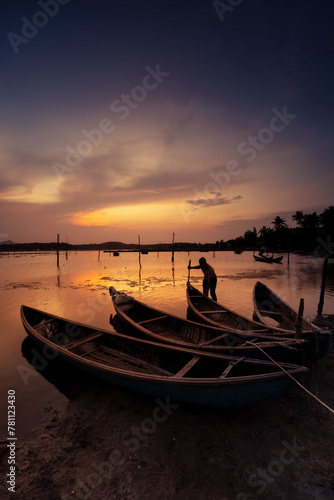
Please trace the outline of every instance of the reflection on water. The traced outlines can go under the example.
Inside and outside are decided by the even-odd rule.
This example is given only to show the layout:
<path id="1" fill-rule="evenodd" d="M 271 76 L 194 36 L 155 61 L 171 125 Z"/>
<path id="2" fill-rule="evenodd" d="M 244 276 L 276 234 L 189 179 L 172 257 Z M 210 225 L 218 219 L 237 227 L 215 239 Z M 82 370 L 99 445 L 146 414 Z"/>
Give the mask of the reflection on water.
<path id="1" fill-rule="evenodd" d="M 171 254 L 163 252 L 141 255 L 139 260 L 137 253 L 120 253 L 119 258 L 109 254 L 94 252 L 69 252 L 67 258 L 65 253 L 60 253 L 60 264 L 57 270 L 56 255 L 52 253 L 1 255 L 0 260 L 1 275 L 0 294 L 5 314 L 2 319 L 0 359 L 1 385 L 6 391 L 12 385 L 20 391 L 21 403 L 31 415 L 30 421 L 41 416 L 46 400 L 45 392 L 41 393 L 40 374 L 29 379 L 29 383 L 26 387 L 18 372 L 18 365 L 30 366 L 26 335 L 21 323 L 19 312 L 21 303 L 79 322 L 88 323 L 101 328 L 110 329 L 109 318 L 114 312 L 108 289 L 112 285 L 118 290 L 128 293 L 153 306 L 183 317 L 187 315 L 186 290 L 189 258 L 195 266 L 203 254 L 194 252 L 175 253 L 174 262 L 171 262 Z M 218 278 L 217 291 L 218 301 L 246 316 L 252 317 L 253 310 L 252 297 L 253 285 L 259 280 L 265 283 L 297 310 L 301 296 L 305 302 L 305 316 L 311 318 L 316 315 L 320 292 L 323 260 L 297 255 L 290 255 L 290 265 L 285 255 L 282 265 L 255 262 L 250 251 L 237 255 L 232 252 L 205 253 L 206 259 L 215 269 Z M 59 375 L 66 372 L 61 369 L 53 369 L 50 363 L 50 371 L 44 372 L 44 383 L 57 388 L 58 393 L 66 394 L 73 389 L 67 386 L 66 378 Z M 329 260 L 324 307 L 324 313 L 334 313 L 334 260 Z M 201 288 L 202 274 L 200 270 L 191 270 L 190 280 L 196 287 Z M 50 390 L 49 399 L 55 402 L 56 398 Z"/>
<path id="2" fill-rule="evenodd" d="M 47 361 L 43 355 L 42 349 L 38 346 L 27 336 L 23 341 L 21 347 L 21 351 L 23 356 L 34 370 L 37 368 L 38 373 L 45 378 L 48 382 L 56 387 L 58 391 L 68 399 L 73 399 L 84 390 L 87 388 L 90 378 L 85 372 L 81 372 L 72 367 L 70 364 L 65 362 L 59 358 L 54 359 L 52 363 Z M 26 379 L 29 380 L 30 372 L 26 371 Z M 35 360 L 41 360 L 38 365 Z"/>

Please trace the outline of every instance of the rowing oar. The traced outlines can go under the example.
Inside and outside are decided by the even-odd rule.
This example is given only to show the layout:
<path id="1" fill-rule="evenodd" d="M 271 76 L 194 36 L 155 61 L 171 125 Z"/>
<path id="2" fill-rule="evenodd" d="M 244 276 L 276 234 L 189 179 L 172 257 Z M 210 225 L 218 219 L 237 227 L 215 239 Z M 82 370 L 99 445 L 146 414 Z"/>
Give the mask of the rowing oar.
<path id="1" fill-rule="evenodd" d="M 190 271 L 191 263 L 191 259 L 189 260 L 188 269 L 188 283 L 190 283 Z"/>

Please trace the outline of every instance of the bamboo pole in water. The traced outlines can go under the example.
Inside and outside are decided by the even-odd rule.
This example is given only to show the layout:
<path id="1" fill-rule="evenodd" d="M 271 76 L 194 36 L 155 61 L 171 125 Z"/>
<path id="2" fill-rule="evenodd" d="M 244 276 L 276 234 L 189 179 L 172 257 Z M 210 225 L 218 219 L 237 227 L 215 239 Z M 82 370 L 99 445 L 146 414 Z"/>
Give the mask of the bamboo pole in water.
<path id="1" fill-rule="evenodd" d="M 322 317 L 322 313 L 324 304 L 324 298 L 326 283 L 327 270 L 328 256 L 324 259 L 323 271 L 322 276 L 322 280 L 321 289 L 318 307 L 317 314 Z"/>
<path id="2" fill-rule="evenodd" d="M 139 266 L 141 269 L 141 248 L 140 239 L 140 235 L 138 235 L 138 244 L 139 260 Z"/>
<path id="3" fill-rule="evenodd" d="M 175 237 L 175 233 L 173 232 L 172 247 L 172 262 L 174 262 L 174 247 Z"/>
<path id="4" fill-rule="evenodd" d="M 301 297 L 300 301 L 298 313 L 298 317 L 297 318 L 295 327 L 296 329 L 295 338 L 301 338 L 303 337 L 302 328 L 302 323 L 304 308 L 304 299 L 302 298 Z"/>
<path id="5" fill-rule="evenodd" d="M 59 234 L 57 234 L 57 267 L 59 267 Z"/>

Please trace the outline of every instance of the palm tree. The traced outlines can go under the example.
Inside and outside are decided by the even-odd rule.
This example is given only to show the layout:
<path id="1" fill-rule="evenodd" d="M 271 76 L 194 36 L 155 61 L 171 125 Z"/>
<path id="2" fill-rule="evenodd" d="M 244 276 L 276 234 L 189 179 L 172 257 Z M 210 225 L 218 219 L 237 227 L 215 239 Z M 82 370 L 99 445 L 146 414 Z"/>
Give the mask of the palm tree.
<path id="1" fill-rule="evenodd" d="M 320 221 L 323 228 L 326 232 L 330 234 L 334 234 L 334 206 L 331 206 L 327 208 L 320 214 Z"/>
<path id="2" fill-rule="evenodd" d="M 259 229 L 258 233 L 260 237 L 264 239 L 268 234 L 270 230 L 271 229 L 267 228 L 264 224 L 264 226 L 261 226 L 263 227 Z"/>
<path id="3" fill-rule="evenodd" d="M 303 211 L 296 211 L 294 215 L 292 215 L 292 220 L 294 220 L 298 226 L 302 227 L 304 219 L 304 216 Z"/>
<path id="4" fill-rule="evenodd" d="M 320 216 L 315 212 L 309 214 L 305 214 L 303 222 L 303 226 L 304 228 L 315 232 L 319 227 L 320 225 Z"/>
<path id="5" fill-rule="evenodd" d="M 285 219 L 280 217 L 281 216 L 276 216 L 274 220 L 273 219 L 272 224 L 274 224 L 274 227 L 275 231 L 279 231 L 288 227 Z"/>

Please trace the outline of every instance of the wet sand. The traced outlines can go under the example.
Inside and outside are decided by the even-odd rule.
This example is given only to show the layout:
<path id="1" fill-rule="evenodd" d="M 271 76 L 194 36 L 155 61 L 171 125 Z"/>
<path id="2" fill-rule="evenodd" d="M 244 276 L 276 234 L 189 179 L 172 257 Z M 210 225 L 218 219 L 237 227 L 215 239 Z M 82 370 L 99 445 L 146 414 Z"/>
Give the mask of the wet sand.
<path id="1" fill-rule="evenodd" d="M 332 445 L 334 438 L 334 415 L 320 405 L 297 386 L 292 387 L 286 394 L 258 405 L 242 409 L 220 410 L 178 404 L 174 401 L 156 400 L 126 391 L 83 375 L 77 382 L 69 401 L 62 411 L 52 407 L 45 408 L 45 417 L 41 425 L 32 432 L 31 438 L 24 442 L 18 440 L 16 451 L 16 494 L 7 492 L 3 481 L 0 487 L 1 498 L 32 499 L 114 499 L 141 500 L 146 499 L 163 500 L 168 499 L 243 500 L 256 498 L 284 500 L 313 500 L 334 499 L 334 449 Z M 334 409 L 334 353 L 321 360 L 312 373 L 310 387 L 325 403 Z M 1 447 L 1 471 L 7 470 L 8 449 Z"/>

